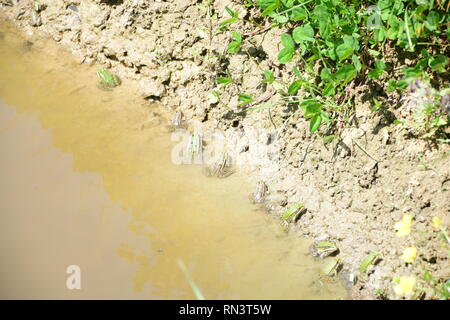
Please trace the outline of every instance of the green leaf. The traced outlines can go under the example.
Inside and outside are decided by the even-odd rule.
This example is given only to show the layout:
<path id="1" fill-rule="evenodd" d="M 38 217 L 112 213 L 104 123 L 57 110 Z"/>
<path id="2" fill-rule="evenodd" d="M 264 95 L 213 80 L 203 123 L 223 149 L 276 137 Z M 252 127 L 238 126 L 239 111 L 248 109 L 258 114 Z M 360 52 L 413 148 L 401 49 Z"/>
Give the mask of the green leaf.
<path id="1" fill-rule="evenodd" d="M 322 5 L 316 5 L 313 12 L 319 21 L 325 21 L 329 19 L 330 17 L 330 12 L 329 14 L 328 9 L 326 6 L 321 4 Z"/>
<path id="2" fill-rule="evenodd" d="M 445 72 L 445 68 L 444 68 L 448 63 L 448 59 L 446 56 L 440 55 L 438 56 L 432 57 L 428 62 L 428 64 L 432 71 Z"/>
<path id="3" fill-rule="evenodd" d="M 340 62 L 346 59 L 352 55 L 353 53 L 353 48 L 352 48 L 347 44 L 344 43 L 336 47 L 336 54 Z"/>
<path id="4" fill-rule="evenodd" d="M 293 31 L 293 38 L 296 43 L 301 43 L 305 41 L 312 42 L 314 41 L 314 31 L 312 27 L 308 24 L 303 26 L 295 28 Z"/>
<path id="5" fill-rule="evenodd" d="M 425 22 L 425 26 L 428 30 L 433 31 L 437 29 L 438 27 L 439 22 L 440 18 L 440 14 L 436 11 L 430 11 Z"/>
<path id="6" fill-rule="evenodd" d="M 301 7 L 299 7 L 291 10 L 289 14 L 290 16 L 290 20 L 293 21 L 300 21 L 305 19 L 309 16 L 308 15 L 305 9 Z"/>
<path id="7" fill-rule="evenodd" d="M 337 136 L 335 135 L 327 135 L 329 136 L 325 136 L 323 139 L 323 143 L 326 144 L 327 144 L 333 141 Z"/>
<path id="8" fill-rule="evenodd" d="M 284 48 L 279 52 L 278 57 L 278 61 L 281 63 L 286 63 L 291 61 L 294 55 L 294 49 L 292 48 Z"/>
<path id="9" fill-rule="evenodd" d="M 227 52 L 231 54 L 235 54 L 235 53 L 239 52 L 240 48 L 240 43 L 235 41 L 233 41 L 229 43 L 228 46 Z"/>
<path id="10" fill-rule="evenodd" d="M 447 122 L 444 118 L 440 117 L 436 117 L 438 118 L 434 118 L 431 122 L 432 127 L 440 127 L 448 125 L 447 124 Z"/>
<path id="11" fill-rule="evenodd" d="M 355 77 L 357 73 L 355 68 L 353 65 L 347 64 L 345 64 L 336 72 L 335 77 L 336 79 L 342 81 L 344 84 L 350 81 Z"/>
<path id="12" fill-rule="evenodd" d="M 359 60 L 358 56 L 354 55 L 352 57 L 352 61 L 356 71 L 358 72 L 362 69 L 362 65 L 360 61 Z"/>
<path id="13" fill-rule="evenodd" d="M 342 40 L 337 43 L 341 43 L 340 44 L 336 46 L 336 54 L 340 62 L 348 58 L 352 55 L 354 51 L 359 49 L 359 44 L 357 40 L 353 37 L 351 36 L 345 35 Z"/>
<path id="14" fill-rule="evenodd" d="M 302 81 L 296 80 L 289 86 L 288 90 L 288 94 L 292 96 L 297 94 L 297 93 L 301 86 L 301 82 Z"/>
<path id="15" fill-rule="evenodd" d="M 278 15 L 280 16 L 276 16 L 274 20 L 275 20 L 276 23 L 281 24 L 287 23 L 289 20 L 289 18 L 287 16 L 283 15 Z"/>
<path id="16" fill-rule="evenodd" d="M 216 83 L 219 84 L 223 84 L 224 87 L 232 82 L 232 79 L 231 78 L 219 77 L 220 78 L 216 78 Z"/>
<path id="17" fill-rule="evenodd" d="M 388 91 L 391 93 L 395 91 L 397 87 L 396 81 L 394 79 L 390 79 L 388 83 Z"/>
<path id="18" fill-rule="evenodd" d="M 323 68 L 321 71 L 320 76 L 322 80 L 327 81 L 331 81 L 332 79 L 332 75 L 330 69 L 326 68 Z"/>
<path id="19" fill-rule="evenodd" d="M 263 9 L 262 16 L 264 17 L 269 15 L 273 13 L 277 8 L 281 6 L 281 1 L 279 0 L 259 0 L 258 3 L 259 6 Z"/>
<path id="20" fill-rule="evenodd" d="M 386 65 L 383 60 L 379 60 L 379 59 L 375 61 L 375 66 L 377 69 L 384 70 L 386 69 Z"/>
<path id="21" fill-rule="evenodd" d="M 279 53 L 278 55 L 278 59 L 280 63 L 286 63 L 291 61 L 293 57 L 295 50 L 295 43 L 292 38 L 289 34 L 282 34 L 281 37 L 281 42 L 284 47 Z"/>
<path id="22" fill-rule="evenodd" d="M 225 20 L 219 23 L 221 24 L 218 24 L 222 27 L 226 27 L 225 26 L 235 22 L 238 20 L 238 11 L 234 11 L 227 6 L 225 6 L 225 9 L 231 17 L 231 18 Z"/>
<path id="23" fill-rule="evenodd" d="M 318 113 L 322 110 L 322 105 L 315 100 L 313 99 L 309 99 L 311 100 L 306 100 L 300 104 L 300 109 L 301 107 L 304 111 L 305 109 L 304 117 L 307 118 L 307 119 L 312 117 Z"/>
<path id="24" fill-rule="evenodd" d="M 229 15 L 233 17 L 237 17 L 238 16 L 238 12 L 237 11 L 233 11 L 232 9 L 227 6 L 225 6 L 225 10 L 227 11 Z"/>
<path id="25" fill-rule="evenodd" d="M 381 76 L 382 72 L 381 70 L 377 69 L 373 69 L 369 71 L 368 76 L 369 78 L 373 79 L 377 79 Z"/>
<path id="26" fill-rule="evenodd" d="M 276 4 L 280 5 L 281 4 L 279 0 L 257 0 L 257 5 L 262 9 L 264 10 L 270 6 Z"/>
<path id="27" fill-rule="evenodd" d="M 430 281 L 434 279 L 433 278 L 430 272 L 426 271 L 425 271 L 423 275 L 423 279 L 426 281 Z"/>
<path id="28" fill-rule="evenodd" d="M 292 38 L 292 36 L 286 33 L 281 35 L 281 42 L 285 48 L 290 48 L 294 49 L 295 47 L 295 43 Z"/>
<path id="29" fill-rule="evenodd" d="M 236 32 L 232 32 L 232 37 L 236 40 L 229 43 L 228 46 L 227 52 L 231 54 L 233 54 L 239 52 L 242 42 L 242 36 L 240 33 Z"/>
<path id="30" fill-rule="evenodd" d="M 335 94 L 335 86 L 334 82 L 331 81 L 326 84 L 322 92 L 322 95 L 326 97 L 327 96 L 329 96 Z"/>
<path id="31" fill-rule="evenodd" d="M 310 132 L 313 132 L 317 131 L 320 126 L 321 122 L 322 122 L 322 118 L 320 114 L 317 114 L 313 116 L 310 121 Z"/>
<path id="32" fill-rule="evenodd" d="M 372 112 L 376 112 L 377 111 L 381 108 L 382 104 L 380 101 L 374 98 L 373 99 L 374 104 L 373 107 L 371 109 Z"/>
<path id="33" fill-rule="evenodd" d="M 252 102 L 253 100 L 252 96 L 248 94 L 239 94 L 238 100 L 242 102 L 237 106 L 244 106 Z"/>
<path id="34" fill-rule="evenodd" d="M 265 79 L 261 82 L 271 84 L 275 81 L 275 78 L 273 72 L 269 71 L 270 70 L 266 70 L 264 71 L 264 75 Z"/>

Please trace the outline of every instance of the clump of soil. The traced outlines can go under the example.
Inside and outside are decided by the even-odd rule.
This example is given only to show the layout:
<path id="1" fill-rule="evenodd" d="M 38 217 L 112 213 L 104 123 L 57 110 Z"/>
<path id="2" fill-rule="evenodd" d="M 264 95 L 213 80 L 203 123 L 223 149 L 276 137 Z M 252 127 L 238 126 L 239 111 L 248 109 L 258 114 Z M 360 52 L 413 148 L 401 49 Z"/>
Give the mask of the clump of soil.
<path id="1" fill-rule="evenodd" d="M 379 83 L 361 84 L 350 90 L 356 104 L 352 121 L 341 129 L 340 138 L 327 143 L 309 131 L 309 123 L 289 106 L 276 106 L 244 112 L 239 108 L 238 94 L 247 92 L 257 99 L 251 106 L 274 104 L 281 98 L 261 83 L 263 70 L 272 70 L 278 78 L 286 78 L 291 67 L 277 63 L 280 30 L 254 26 L 241 22 L 235 27 L 247 36 L 239 54 L 225 55 L 227 45 L 230 40 L 230 32 L 216 32 L 220 22 L 229 17 L 224 6 L 238 10 L 241 18 L 255 14 L 237 1 L 217 0 L 208 8 L 190 0 L 148 1 L 139 0 L 127 1 L 84 0 L 39 1 L 46 6 L 39 13 L 41 25 L 30 23 L 32 8 L 28 0 L 14 0 L 11 5 L 1 5 L 5 16 L 14 21 L 32 37 L 38 34 L 48 35 L 67 48 L 84 63 L 98 63 L 110 69 L 124 79 L 138 80 L 144 99 L 159 102 L 169 110 L 182 112 L 187 120 L 201 122 L 204 131 L 221 131 L 237 165 L 256 183 L 263 181 L 268 189 L 264 196 L 266 209 L 271 214 L 280 215 L 294 204 L 302 204 L 308 209 L 292 227 L 310 238 L 333 241 L 339 248 L 339 257 L 348 273 L 358 274 L 361 262 L 369 253 L 379 253 L 378 263 L 359 275 L 359 280 L 350 290 L 353 298 L 399 298 L 393 291 L 393 277 L 414 276 L 421 279 L 426 269 L 439 281 L 450 279 L 449 251 L 432 226 L 432 217 L 440 217 L 447 227 L 450 223 L 450 148 L 434 149 L 425 142 L 396 129 L 392 121 L 405 115 L 404 102 L 398 94 L 387 95 Z M 396 237 L 394 226 L 405 214 L 413 215 L 413 232 L 405 238 Z M 400 258 L 404 247 L 416 246 L 419 252 L 414 264 L 405 264 Z M 222 90 L 219 98 L 210 94 L 217 87 L 216 77 L 231 76 L 235 81 Z M 370 112 L 372 96 L 388 106 L 377 112 Z M 418 298 L 437 298 L 432 291 L 427 291 Z M 419 280 L 418 286 L 426 287 L 425 281 Z M 209 12 L 217 13 L 217 18 L 210 18 Z"/>

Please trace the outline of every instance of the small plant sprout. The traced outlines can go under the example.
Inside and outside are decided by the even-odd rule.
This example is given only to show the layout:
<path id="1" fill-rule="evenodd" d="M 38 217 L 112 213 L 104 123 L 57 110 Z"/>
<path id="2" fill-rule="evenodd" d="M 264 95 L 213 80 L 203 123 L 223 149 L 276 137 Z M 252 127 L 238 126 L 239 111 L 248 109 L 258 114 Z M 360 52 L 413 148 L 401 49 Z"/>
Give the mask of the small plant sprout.
<path id="1" fill-rule="evenodd" d="M 217 78 L 216 79 L 216 83 L 222 87 L 220 88 L 223 88 L 232 83 L 233 81 L 231 77 L 219 77 Z"/>
<path id="2" fill-rule="evenodd" d="M 221 22 L 220 23 L 220 30 L 224 30 L 228 28 L 228 26 L 237 21 L 238 21 L 239 18 L 238 17 L 239 14 L 237 10 L 235 11 L 231 9 L 227 6 L 225 6 L 225 9 L 227 12 L 231 17 Z"/>
<path id="3" fill-rule="evenodd" d="M 275 80 L 275 78 L 273 72 L 269 71 L 270 70 L 265 70 L 263 74 L 264 76 L 264 80 L 262 80 L 263 83 L 272 84 Z"/>
<path id="4" fill-rule="evenodd" d="M 449 280 L 439 281 L 434 278 L 429 271 L 425 271 L 423 275 L 423 279 L 426 281 L 433 291 L 439 298 L 441 300 L 449 300 L 450 298 L 450 278 Z"/>
<path id="5" fill-rule="evenodd" d="M 192 277 L 188 269 L 184 263 L 181 259 L 177 259 L 177 263 L 189 285 L 190 285 L 191 289 L 195 296 L 197 300 L 205 300 L 205 298 L 200 288 L 199 287 L 192 278 Z"/>
<path id="6" fill-rule="evenodd" d="M 281 37 L 281 42 L 284 47 L 278 54 L 278 61 L 281 63 L 286 63 L 291 61 L 294 55 L 295 51 L 295 43 L 290 34 L 283 34 Z"/>
<path id="7" fill-rule="evenodd" d="M 232 32 L 232 37 L 234 40 L 235 41 L 231 41 L 228 45 L 227 50 L 228 53 L 233 54 L 238 53 L 240 50 L 243 39 L 241 34 L 237 32 Z"/>
<path id="8" fill-rule="evenodd" d="M 238 107 L 242 107 L 247 105 L 253 102 L 253 99 L 251 95 L 247 94 L 239 94 L 238 99 L 241 102 L 238 105 Z"/>

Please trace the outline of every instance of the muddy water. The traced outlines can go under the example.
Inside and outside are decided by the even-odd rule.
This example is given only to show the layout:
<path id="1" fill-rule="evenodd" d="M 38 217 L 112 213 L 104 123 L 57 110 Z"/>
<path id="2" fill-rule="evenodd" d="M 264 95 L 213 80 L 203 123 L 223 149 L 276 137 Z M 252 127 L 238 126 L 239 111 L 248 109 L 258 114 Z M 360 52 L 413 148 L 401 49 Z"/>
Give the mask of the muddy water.
<path id="1" fill-rule="evenodd" d="M 157 106 L 148 105 L 137 96 L 135 87 L 127 82 L 110 92 L 98 90 L 95 68 L 81 65 L 51 41 L 32 36 L 28 43 L 10 26 L 3 22 L 0 26 L 0 173 L 0 298 L 93 298 L 182 299 L 195 297 L 177 261 L 183 261 L 194 281 L 207 299 L 231 298 L 316 299 L 345 298 L 345 292 L 339 284 L 328 284 L 318 280 L 321 265 L 306 255 L 307 243 L 292 233 L 285 233 L 275 221 L 250 204 L 247 195 L 252 191 L 245 179 L 237 173 L 225 179 L 206 178 L 199 166 L 175 165 L 171 160 L 171 151 L 176 142 L 172 141 Z M 66 286 L 66 267 L 77 264 L 81 271 L 81 290 L 68 290 Z"/>

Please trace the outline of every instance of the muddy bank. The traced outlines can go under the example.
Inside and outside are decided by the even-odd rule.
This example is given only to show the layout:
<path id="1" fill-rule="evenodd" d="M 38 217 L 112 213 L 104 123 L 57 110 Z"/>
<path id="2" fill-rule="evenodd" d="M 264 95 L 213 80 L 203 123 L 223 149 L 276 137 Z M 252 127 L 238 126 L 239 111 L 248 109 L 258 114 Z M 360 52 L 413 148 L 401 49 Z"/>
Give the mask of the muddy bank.
<path id="1" fill-rule="evenodd" d="M 1 1 L 4 15 L 24 29 L 32 42 L 40 34 L 48 35 L 72 52 L 83 63 L 99 63 L 109 68 L 123 79 L 138 81 L 143 98 L 151 102 L 158 102 L 171 111 L 180 110 L 191 123 L 200 122 L 203 132 L 220 132 L 226 139 L 226 144 L 237 165 L 248 174 L 255 183 L 262 181 L 269 187 L 264 205 L 270 214 L 279 215 L 294 204 L 303 203 L 308 211 L 289 227 L 313 239 L 335 241 L 340 250 L 338 256 L 350 273 L 358 274 L 361 262 L 369 253 L 379 253 L 381 259 L 365 273 L 359 275 L 359 280 L 351 289 L 354 298 L 398 298 L 393 291 L 393 277 L 415 276 L 420 280 L 425 269 L 442 281 L 450 277 L 448 250 L 434 234 L 431 218 L 439 216 L 448 226 L 450 209 L 450 171 L 449 148 L 432 149 L 424 141 L 408 137 L 393 126 L 392 121 L 405 114 L 402 96 L 384 96 L 383 88 L 367 84 L 354 88 L 356 108 L 349 125 L 342 128 L 341 139 L 325 144 L 321 138 L 308 132 L 309 123 L 288 106 L 277 106 L 240 113 L 238 95 L 243 92 L 250 94 L 261 104 L 274 104 L 282 98 L 260 84 L 263 71 L 270 68 L 279 78 L 287 77 L 292 68 L 277 62 L 279 29 L 254 34 L 255 26 L 240 22 L 239 31 L 248 35 L 239 55 L 223 57 L 231 32 L 216 32 L 220 22 L 228 17 L 225 6 L 238 10 L 241 18 L 253 14 L 238 2 L 225 0 L 206 5 L 192 1 L 40 1 L 44 6 L 37 17 L 33 16 L 30 1 Z M 413 215 L 415 231 L 407 238 L 396 237 L 394 226 L 405 214 Z M 417 264 L 406 264 L 399 258 L 406 246 L 416 246 L 419 251 Z M 220 91 L 220 97 L 211 94 L 217 87 L 215 78 L 228 76 L 238 80 Z M 370 111 L 372 97 L 380 98 L 390 106 L 388 113 Z M 424 298 L 435 298 L 432 292 L 426 292 Z"/>

